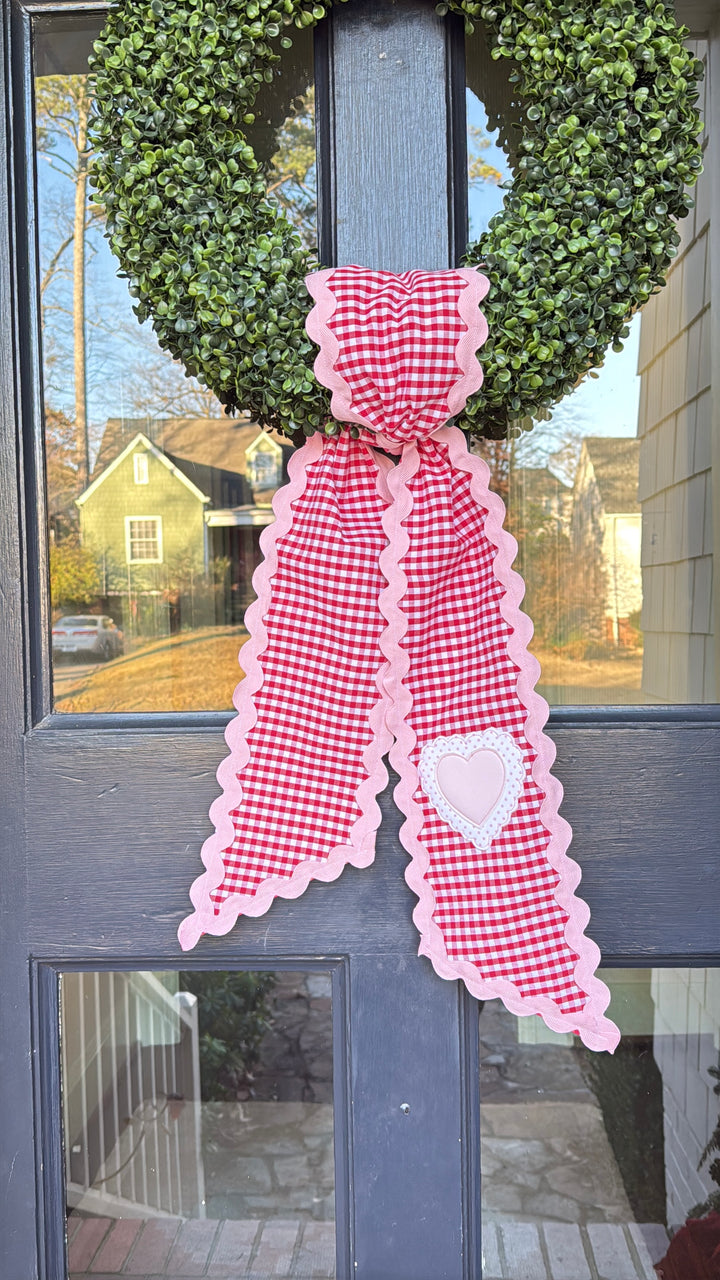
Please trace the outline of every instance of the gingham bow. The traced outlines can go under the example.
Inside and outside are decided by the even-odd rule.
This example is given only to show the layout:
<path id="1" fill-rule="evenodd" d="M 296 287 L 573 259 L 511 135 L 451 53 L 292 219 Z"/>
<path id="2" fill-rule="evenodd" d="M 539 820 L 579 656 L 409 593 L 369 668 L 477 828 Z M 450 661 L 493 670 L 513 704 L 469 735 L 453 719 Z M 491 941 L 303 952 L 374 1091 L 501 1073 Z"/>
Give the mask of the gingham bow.
<path id="1" fill-rule="evenodd" d="M 533 627 L 520 610 L 524 584 L 511 567 L 517 545 L 503 528 L 504 506 L 488 488 L 488 466 L 469 452 L 462 432 L 446 424 L 483 380 L 475 353 L 488 334 L 479 306 L 489 283 L 474 270 L 394 274 L 349 267 L 314 273 L 306 283 L 315 303 L 306 325 L 320 348 L 315 374 L 331 391 L 334 418 L 360 426 L 359 438 L 314 435 L 291 460 L 289 484 L 274 499 L 275 521 L 261 537 L 265 560 L 254 580 L 258 598 L 246 614 L 249 638 L 240 655 L 246 675 L 236 691 L 237 716 L 227 730 L 229 754 L 217 773 L 224 792 L 210 810 L 216 830 L 202 848 L 206 871 L 190 890 L 195 911 L 179 928 L 184 950 L 204 933 L 225 934 L 240 914 L 260 916 L 276 896 L 297 898 L 312 879 L 335 880 L 347 863 L 360 867 L 372 863 L 380 811 L 375 798 L 388 782 L 384 755 L 399 775 L 394 797 L 405 818 L 399 837 L 410 856 L 405 878 L 418 898 L 413 917 L 420 934 L 420 950 L 444 978 L 461 978 L 480 999 L 499 997 L 516 1014 L 537 1013 L 555 1031 L 577 1031 L 589 1048 L 615 1048 L 620 1033 L 604 1015 L 610 994 L 595 974 L 600 951 L 584 934 L 590 911 L 574 894 L 580 870 L 566 855 L 571 830 L 558 812 L 562 791 L 550 772 L 555 748 L 543 731 L 549 708 L 533 688 L 540 669 L 526 649 Z"/>

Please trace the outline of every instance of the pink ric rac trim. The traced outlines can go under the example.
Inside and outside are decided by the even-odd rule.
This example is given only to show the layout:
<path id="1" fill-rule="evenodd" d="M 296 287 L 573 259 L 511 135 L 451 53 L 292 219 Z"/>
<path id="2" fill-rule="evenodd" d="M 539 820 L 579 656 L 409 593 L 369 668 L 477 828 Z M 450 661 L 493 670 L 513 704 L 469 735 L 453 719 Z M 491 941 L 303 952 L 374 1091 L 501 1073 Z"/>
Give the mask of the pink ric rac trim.
<path id="1" fill-rule="evenodd" d="M 559 813 L 563 787 L 551 773 L 556 747 L 543 730 L 549 713 L 548 703 L 534 690 L 541 668 L 528 649 L 533 623 L 520 609 L 525 584 L 512 567 L 518 546 L 504 526 L 505 508 L 501 499 L 489 490 L 489 469 L 483 460 L 469 453 L 461 430 L 443 426 L 432 438 L 447 445 L 450 465 L 470 474 L 472 496 L 487 513 L 485 530 L 491 544 L 497 549 L 493 573 L 506 592 L 500 603 L 501 614 L 512 630 L 507 652 L 518 669 L 517 694 L 527 713 L 525 736 L 537 754 L 531 775 L 545 797 L 539 814 L 551 837 L 547 851 L 548 860 L 560 875 L 554 896 L 568 917 L 563 936 L 578 958 L 574 974 L 578 987 L 589 995 L 583 1011 L 564 1015 L 548 996 L 525 997 L 509 979 L 483 980 L 472 962 L 450 959 L 440 929 L 434 922 L 435 896 L 426 878 L 430 857 L 420 838 L 424 815 L 414 799 L 418 786 L 418 773 L 410 758 L 417 736 L 406 720 L 412 707 L 412 694 L 403 683 L 410 661 L 401 644 L 407 625 L 400 606 L 408 583 L 401 564 L 410 540 L 401 523 L 411 509 L 413 499 L 406 485 L 420 465 L 417 447 L 407 445 L 401 462 L 387 478 L 395 502 L 382 521 L 391 543 L 380 562 L 389 584 L 380 597 L 380 607 L 389 624 L 380 641 L 390 669 L 384 682 L 393 702 L 387 716 L 396 741 L 390 751 L 390 761 L 400 778 L 393 795 L 406 818 L 399 835 L 411 859 L 405 879 L 419 900 L 412 916 L 421 936 L 419 952 L 429 958 L 440 977 L 462 979 L 471 993 L 481 999 L 501 998 L 510 1012 L 523 1016 L 537 1013 L 554 1032 L 577 1032 L 589 1049 L 613 1051 L 620 1039 L 619 1029 L 603 1015 L 611 997 L 608 988 L 594 973 L 601 959 L 598 946 L 583 934 L 590 917 L 589 908 L 574 892 L 580 880 L 580 867 L 566 855 L 572 834 L 569 825 Z"/>
<path id="2" fill-rule="evenodd" d="M 320 348 L 314 364 L 314 371 L 318 381 L 332 392 L 331 411 L 335 421 L 356 423 L 374 431 L 372 425 L 353 407 L 351 388 L 335 368 L 339 355 L 339 342 L 328 324 L 337 307 L 337 300 L 330 286 L 330 279 L 337 268 L 329 268 L 309 274 L 304 282 L 315 304 L 307 318 L 306 327 L 309 336 Z M 448 417 L 454 417 L 464 405 L 468 397 L 481 387 L 483 379 L 482 369 L 475 352 L 487 339 L 488 326 L 484 316 L 477 309 L 489 290 L 489 280 L 474 268 L 460 268 L 447 272 L 465 279 L 466 287 L 461 290 L 458 301 L 458 312 L 468 328 L 456 345 L 456 359 L 462 374 L 449 391 L 447 400 Z"/>
<path id="3" fill-rule="evenodd" d="M 367 776 L 357 789 L 356 798 L 361 814 L 351 829 L 349 844 L 334 847 L 325 859 L 312 858 L 299 863 L 289 877 L 271 877 L 262 882 L 255 893 L 235 893 L 226 898 L 217 913 L 210 894 L 223 883 L 225 875 L 224 853 L 233 843 L 235 833 L 231 813 L 241 807 L 243 794 L 239 775 L 251 756 L 246 736 L 258 720 L 254 697 L 265 681 L 260 659 L 269 642 L 265 621 L 271 602 L 272 584 L 278 562 L 278 543 L 289 531 L 293 522 L 293 503 L 305 492 L 308 468 L 321 458 L 326 441 L 317 433 L 289 460 L 289 483 L 278 491 L 273 501 L 275 521 L 262 532 L 260 543 L 264 558 L 252 579 L 257 598 L 247 610 L 245 622 L 249 637 L 241 651 L 240 660 L 247 675 L 236 687 L 234 701 L 238 714 L 228 725 L 225 736 L 230 753 L 216 772 L 223 793 L 211 805 L 210 818 L 216 829 L 203 845 L 201 855 L 206 871 L 194 881 L 189 894 L 195 911 L 181 922 L 177 933 L 182 950 L 192 949 L 203 934 L 223 935 L 230 931 L 240 914 L 255 917 L 265 914 L 275 897 L 295 899 L 304 892 L 311 880 L 334 881 L 348 863 L 360 868 L 372 864 L 375 852 L 375 836 L 382 815 L 376 798 L 387 784 L 388 776 L 383 760 L 390 743 L 381 696 L 369 714 L 372 737 L 362 757 Z M 379 492 L 385 480 L 378 474 Z M 381 671 L 376 679 L 381 693 Z"/>
<path id="4" fill-rule="evenodd" d="M 370 423 L 352 408 L 352 393 L 345 379 L 334 370 L 339 356 L 339 341 L 328 325 L 337 307 L 337 299 L 329 287 L 330 277 L 334 274 L 335 268 L 329 268 L 309 274 L 305 280 L 306 286 L 315 303 L 306 320 L 306 329 L 309 336 L 320 348 L 314 363 L 314 371 L 318 381 L 332 392 L 331 411 L 335 421 L 356 423 L 372 429 Z"/>
<path id="5" fill-rule="evenodd" d="M 488 325 L 484 315 L 479 310 L 479 305 L 489 290 L 489 280 L 474 268 L 456 269 L 455 274 L 465 279 L 467 287 L 461 291 L 458 301 L 458 311 L 468 330 L 458 341 L 455 353 L 457 362 L 464 375 L 452 386 L 448 396 L 448 416 L 455 416 L 464 406 L 469 395 L 480 389 L 483 381 L 483 371 L 476 354 L 477 350 L 485 343 L 488 335 Z"/>

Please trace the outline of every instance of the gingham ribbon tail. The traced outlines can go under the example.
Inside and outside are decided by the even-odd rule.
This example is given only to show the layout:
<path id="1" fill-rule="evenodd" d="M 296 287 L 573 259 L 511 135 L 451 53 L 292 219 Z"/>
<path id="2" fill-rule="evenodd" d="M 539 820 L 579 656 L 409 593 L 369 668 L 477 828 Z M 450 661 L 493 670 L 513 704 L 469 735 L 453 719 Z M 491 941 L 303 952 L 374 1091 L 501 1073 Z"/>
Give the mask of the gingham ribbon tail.
<path id="1" fill-rule="evenodd" d="M 503 527 L 504 503 L 489 490 L 487 464 L 469 452 L 462 432 L 447 424 L 483 380 L 476 354 L 488 334 L 479 306 L 489 283 L 474 269 L 394 274 L 347 267 L 313 273 L 306 283 L 315 303 L 306 327 L 319 348 L 315 376 L 332 391 L 332 416 L 360 428 L 359 436 L 312 437 L 292 459 L 289 484 L 275 497 L 275 521 L 261 537 L 264 560 L 253 581 L 258 598 L 247 613 L 248 640 L 240 655 L 246 675 L 236 691 L 237 712 L 226 733 L 230 752 L 217 773 L 223 792 L 210 810 L 215 830 L 202 849 L 206 871 L 190 889 L 195 910 L 179 927 L 181 946 L 190 949 L 203 933 L 225 935 L 240 914 L 260 916 L 276 896 L 297 898 L 312 879 L 334 881 L 348 863 L 361 867 L 372 863 L 380 814 L 376 798 L 387 782 L 385 755 L 399 776 L 394 798 L 406 819 L 399 835 L 410 857 L 405 878 L 418 899 L 413 916 L 424 953 L 442 978 L 460 978 L 479 999 L 501 998 L 514 1014 L 539 1014 L 555 1032 L 575 1031 L 590 1049 L 615 1049 L 620 1033 L 605 1015 L 610 993 L 596 974 L 600 951 L 584 933 L 590 910 L 575 894 L 581 872 L 567 854 L 571 830 L 558 812 L 563 790 L 551 773 L 555 747 L 544 732 L 549 707 L 534 688 L 540 669 L 527 649 L 533 626 L 520 609 L 524 584 L 511 567 L 517 544 Z"/>

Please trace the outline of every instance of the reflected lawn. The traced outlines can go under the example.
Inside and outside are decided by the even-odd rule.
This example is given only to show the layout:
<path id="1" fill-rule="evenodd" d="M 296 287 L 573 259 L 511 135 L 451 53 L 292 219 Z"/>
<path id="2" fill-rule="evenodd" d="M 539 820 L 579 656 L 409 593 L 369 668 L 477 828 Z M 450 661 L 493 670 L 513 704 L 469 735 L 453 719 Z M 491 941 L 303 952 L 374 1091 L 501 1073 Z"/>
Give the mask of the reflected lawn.
<path id="1" fill-rule="evenodd" d="M 532 650 L 541 665 L 541 674 L 537 689 L 551 705 L 640 705 L 650 701 L 641 689 L 643 656 L 641 651 L 618 650 L 617 655 L 611 653 L 597 658 L 578 658 L 560 650 L 545 649 L 532 645 Z"/>
<path id="2" fill-rule="evenodd" d="M 86 666 L 76 672 L 70 664 L 56 668 L 55 709 L 60 712 L 77 713 L 231 710 L 232 694 L 238 679 L 237 653 L 248 635 L 239 627 L 217 627 L 185 632 L 174 636 L 133 642 L 125 656 L 102 666 Z M 562 652 L 537 649 L 536 654 L 542 666 L 538 689 L 552 705 L 585 704 L 609 705 L 640 704 L 646 700 L 641 692 L 642 656 L 639 652 L 595 659 L 575 659 Z"/>
<path id="3" fill-rule="evenodd" d="M 248 634 L 239 627 L 203 628 L 169 637 L 134 642 L 125 656 L 106 664 L 78 672 L 76 679 L 71 678 L 72 667 L 62 666 L 63 680 L 56 683 L 55 709 L 59 712 L 75 713 L 190 711 L 231 709 L 233 691 L 242 674 L 238 667 L 238 653 Z"/>

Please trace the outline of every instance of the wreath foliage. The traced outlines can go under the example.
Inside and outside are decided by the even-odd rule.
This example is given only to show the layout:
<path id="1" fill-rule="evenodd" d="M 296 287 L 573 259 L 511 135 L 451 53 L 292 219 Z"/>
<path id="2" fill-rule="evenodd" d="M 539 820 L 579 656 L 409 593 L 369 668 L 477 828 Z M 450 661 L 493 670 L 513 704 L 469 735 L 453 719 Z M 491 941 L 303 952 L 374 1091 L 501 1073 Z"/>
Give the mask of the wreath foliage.
<path id="1" fill-rule="evenodd" d="M 492 286 L 484 305 L 491 332 L 482 356 L 486 382 L 457 422 L 474 435 L 501 436 L 556 402 L 629 333 L 625 322 L 659 285 L 680 240 L 674 224 L 693 204 L 686 193 L 702 166 L 696 103 L 702 66 L 681 42 L 686 34 L 662 0 L 448 0 L 437 11 L 461 13 L 468 29 L 482 19 L 494 56 L 513 59 L 511 78 L 524 105 L 517 169 L 502 210 L 467 254 L 466 264 L 484 263 Z M 266 196 L 266 164 L 259 162 L 246 136 L 259 86 L 274 79 L 292 26 L 311 27 L 325 16 L 329 5 L 308 0 L 120 0 L 111 9 L 92 61 L 96 84 L 94 198 L 104 206 L 111 246 L 129 280 L 139 319 L 151 318 L 160 343 L 228 407 L 248 409 L 258 420 L 287 433 L 340 430 L 331 418 L 328 395 L 311 373 L 315 350 L 303 327 L 311 304 L 302 281 L 314 267 L 291 224 Z"/>

